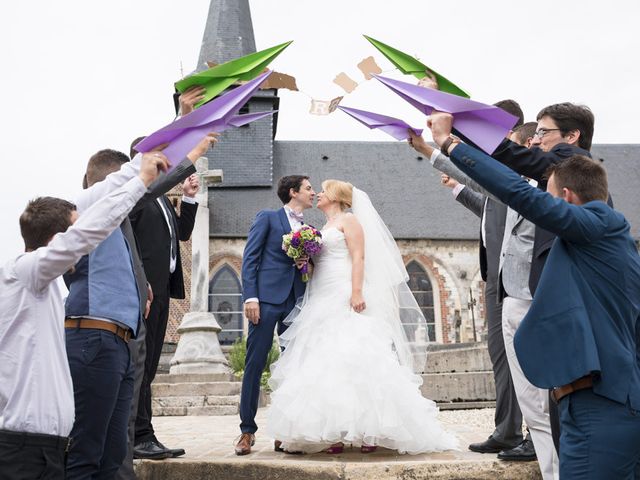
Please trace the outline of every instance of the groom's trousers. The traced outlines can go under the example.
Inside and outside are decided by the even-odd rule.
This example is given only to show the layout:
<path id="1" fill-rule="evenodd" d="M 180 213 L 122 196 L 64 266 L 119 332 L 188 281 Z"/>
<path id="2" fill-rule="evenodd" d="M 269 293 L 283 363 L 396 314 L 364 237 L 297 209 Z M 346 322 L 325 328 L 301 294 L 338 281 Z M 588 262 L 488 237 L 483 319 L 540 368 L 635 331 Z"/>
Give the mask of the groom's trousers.
<path id="1" fill-rule="evenodd" d="M 282 322 L 294 308 L 296 300 L 293 288 L 286 301 L 277 305 L 264 302 L 260 302 L 260 319 L 257 325 L 249 322 L 245 366 L 242 383 L 240 406 L 240 415 L 241 421 L 240 428 L 242 433 L 255 433 L 258 428 L 255 422 L 255 418 L 259 401 L 261 375 L 264 370 L 268 354 L 273 344 L 274 331 L 276 327 L 279 336 L 288 327 Z"/>

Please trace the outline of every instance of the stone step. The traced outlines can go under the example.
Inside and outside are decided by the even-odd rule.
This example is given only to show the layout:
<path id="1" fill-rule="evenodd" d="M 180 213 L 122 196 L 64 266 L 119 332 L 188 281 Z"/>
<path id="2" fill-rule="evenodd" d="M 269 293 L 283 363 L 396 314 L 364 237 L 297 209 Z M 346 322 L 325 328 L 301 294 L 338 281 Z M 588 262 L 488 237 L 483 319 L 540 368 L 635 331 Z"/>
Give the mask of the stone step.
<path id="1" fill-rule="evenodd" d="M 240 401 L 240 395 L 224 395 L 220 396 L 216 395 L 194 395 L 192 396 L 152 397 L 152 404 L 164 407 L 170 407 L 183 406 L 188 407 L 228 405 L 238 405 Z"/>
<path id="2" fill-rule="evenodd" d="M 239 405 L 220 405 L 192 406 L 190 407 L 184 406 L 162 407 L 154 404 L 153 407 L 153 416 L 216 416 L 237 415 L 239 411 Z"/>
<path id="3" fill-rule="evenodd" d="M 454 346 L 447 344 L 445 349 L 441 346 L 431 347 L 427 353 L 427 359 L 425 373 L 469 372 L 479 372 L 492 370 L 492 365 L 490 359 L 486 342 L 469 344 L 458 344 Z"/>
<path id="4" fill-rule="evenodd" d="M 134 468 L 137 478 L 141 480 L 168 479 L 185 480 L 253 480 L 276 479 L 315 480 L 363 480 L 367 479 L 386 480 L 426 479 L 433 480 L 542 480 L 537 462 L 507 462 L 496 460 L 494 455 L 485 459 L 461 460 L 448 453 L 433 456 L 427 460 L 415 461 L 411 456 L 399 456 L 393 452 L 380 450 L 374 454 L 369 454 L 365 460 L 360 453 L 336 455 L 327 460 L 327 455 L 301 455 L 294 459 L 288 459 L 281 453 L 281 458 L 255 459 L 256 453 L 238 460 L 233 457 L 192 461 L 187 457 L 162 461 L 152 460 L 144 460 L 135 464 Z"/>
<path id="5" fill-rule="evenodd" d="M 211 374 L 157 374 L 153 383 L 193 383 L 216 382 L 239 382 L 240 380 L 232 373 L 215 373 Z"/>
<path id="6" fill-rule="evenodd" d="M 492 371 L 486 371 L 482 372 L 466 372 L 422 374 L 423 382 L 421 389 L 422 395 L 436 402 L 464 402 L 487 401 L 495 401 L 495 385 Z"/>
<path id="7" fill-rule="evenodd" d="M 440 402 L 436 404 L 440 410 L 465 410 L 476 409 L 495 408 L 495 401 L 477 401 L 475 402 Z"/>
<path id="8" fill-rule="evenodd" d="M 241 387 L 241 382 L 236 382 L 221 381 L 219 382 L 204 382 L 182 383 L 158 383 L 154 382 L 151 387 L 153 397 L 191 396 L 204 395 L 214 396 L 219 395 L 236 395 L 240 393 Z"/>

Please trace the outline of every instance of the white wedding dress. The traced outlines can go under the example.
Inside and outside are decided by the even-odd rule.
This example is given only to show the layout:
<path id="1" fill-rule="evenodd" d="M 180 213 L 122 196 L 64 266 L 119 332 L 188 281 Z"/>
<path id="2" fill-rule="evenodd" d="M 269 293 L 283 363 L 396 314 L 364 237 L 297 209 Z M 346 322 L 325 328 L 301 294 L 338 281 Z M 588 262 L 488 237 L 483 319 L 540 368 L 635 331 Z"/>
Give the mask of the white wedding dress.
<path id="1" fill-rule="evenodd" d="M 359 315 L 350 308 L 351 284 L 351 260 L 344 234 L 332 226 L 323 231 L 323 249 L 314 259 L 315 267 L 302 304 L 294 311 L 292 324 L 280 338 L 287 348 L 272 368 L 270 383 L 272 388 L 271 403 L 268 413 L 267 432 L 272 438 L 281 440 L 286 448 L 292 451 L 317 452 L 335 443 L 377 445 L 403 453 L 416 454 L 457 448 L 457 439 L 443 429 L 437 419 L 438 410 L 434 402 L 423 397 L 420 391 L 422 379 L 409 368 L 400 364 L 392 343 L 392 328 L 388 322 L 374 314 L 385 310 L 376 305 L 374 286 L 368 284 L 366 272 L 363 291 L 367 308 Z"/>

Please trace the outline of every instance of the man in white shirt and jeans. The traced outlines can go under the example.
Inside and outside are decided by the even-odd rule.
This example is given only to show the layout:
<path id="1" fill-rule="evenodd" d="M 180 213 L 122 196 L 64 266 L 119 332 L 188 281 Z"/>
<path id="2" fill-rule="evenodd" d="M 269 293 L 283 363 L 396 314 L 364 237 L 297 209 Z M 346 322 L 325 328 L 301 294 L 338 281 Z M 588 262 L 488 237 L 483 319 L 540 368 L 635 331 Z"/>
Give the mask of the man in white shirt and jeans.
<path id="1" fill-rule="evenodd" d="M 56 279 L 115 230 L 158 175 L 158 170 L 166 170 L 169 162 L 162 153 L 143 154 L 139 173 L 118 189 L 107 189 L 105 196 L 79 217 L 74 204 L 57 198 L 41 197 L 30 202 L 20 218 L 21 233 L 25 242 L 25 252 L 10 260 L 0 267 L 0 427 L 0 478 L 22 479 L 45 478 L 64 478 L 65 458 L 70 441 L 68 437 L 74 423 L 74 404 L 73 387 L 65 348 L 64 309 L 61 290 Z"/>

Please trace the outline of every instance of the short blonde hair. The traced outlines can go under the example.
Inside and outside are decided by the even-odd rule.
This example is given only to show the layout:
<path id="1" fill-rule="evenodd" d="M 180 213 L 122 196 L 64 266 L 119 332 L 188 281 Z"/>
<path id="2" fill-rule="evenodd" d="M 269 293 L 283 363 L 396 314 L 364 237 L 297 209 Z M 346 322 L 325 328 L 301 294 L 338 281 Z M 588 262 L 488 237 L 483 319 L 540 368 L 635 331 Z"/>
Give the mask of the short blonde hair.
<path id="1" fill-rule="evenodd" d="M 329 179 L 322 182 L 322 188 L 327 199 L 333 202 L 339 203 L 342 210 L 345 210 L 352 207 L 352 202 L 353 184 L 339 180 Z"/>

